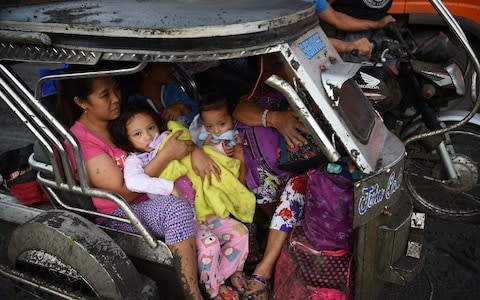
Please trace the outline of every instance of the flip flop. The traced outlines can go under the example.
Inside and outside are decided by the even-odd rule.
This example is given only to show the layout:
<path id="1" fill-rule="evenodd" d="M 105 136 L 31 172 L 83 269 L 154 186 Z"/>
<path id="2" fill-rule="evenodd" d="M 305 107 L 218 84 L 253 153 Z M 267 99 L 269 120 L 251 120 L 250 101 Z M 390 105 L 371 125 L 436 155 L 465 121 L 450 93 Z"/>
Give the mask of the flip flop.
<path id="1" fill-rule="evenodd" d="M 261 284 L 262 286 L 261 288 L 257 290 L 253 293 L 248 295 L 244 293 L 244 297 L 243 299 L 253 300 L 258 298 L 261 296 L 266 296 L 268 300 L 268 298 L 271 284 L 269 280 L 264 277 L 264 276 L 256 274 L 252 274 L 249 280 L 250 281 L 254 281 Z"/>

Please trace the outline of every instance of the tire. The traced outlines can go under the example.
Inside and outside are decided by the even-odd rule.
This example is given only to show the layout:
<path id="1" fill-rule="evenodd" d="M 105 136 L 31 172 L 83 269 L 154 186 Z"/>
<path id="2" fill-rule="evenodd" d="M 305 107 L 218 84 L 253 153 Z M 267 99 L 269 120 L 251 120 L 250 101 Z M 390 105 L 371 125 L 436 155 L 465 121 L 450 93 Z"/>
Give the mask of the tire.
<path id="1" fill-rule="evenodd" d="M 405 168 L 405 175 L 406 185 L 411 194 L 415 207 L 431 216 L 454 221 L 475 222 L 480 221 L 480 185 L 479 181 L 480 151 L 480 126 L 470 123 L 448 132 L 445 141 L 447 148 L 454 151 L 449 151 L 459 178 L 458 183 L 447 183 L 444 169 L 436 150 L 429 152 L 418 142 L 413 142 L 407 146 L 407 158 Z"/>
<path id="2" fill-rule="evenodd" d="M 30 287 L 35 286 L 35 282 L 42 282 L 63 294 L 75 298 L 126 299 L 150 299 L 158 297 L 156 293 L 156 286 L 153 282 L 146 280 L 137 271 L 130 260 L 119 246 L 104 232 L 91 222 L 73 213 L 60 210 L 53 210 L 39 215 L 30 221 L 17 227 L 12 234 L 8 250 L 8 258 L 16 270 L 33 279 L 33 284 L 23 286 Z M 39 288 L 33 290 L 37 294 L 48 294 L 51 290 Z"/>

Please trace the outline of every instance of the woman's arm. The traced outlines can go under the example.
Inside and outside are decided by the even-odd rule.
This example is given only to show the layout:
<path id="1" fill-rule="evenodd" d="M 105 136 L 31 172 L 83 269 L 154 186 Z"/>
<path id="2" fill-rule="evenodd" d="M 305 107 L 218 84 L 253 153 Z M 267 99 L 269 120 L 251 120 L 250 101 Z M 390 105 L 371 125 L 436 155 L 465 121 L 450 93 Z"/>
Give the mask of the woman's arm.
<path id="1" fill-rule="evenodd" d="M 210 181 L 212 173 L 215 175 L 218 180 L 220 180 L 221 171 L 219 167 L 216 162 L 211 159 L 203 150 L 203 149 L 195 145 L 192 154 L 192 167 L 195 173 L 203 178 L 207 177 Z"/>
<path id="2" fill-rule="evenodd" d="M 119 194 L 128 202 L 134 200 L 138 195 L 138 193 L 133 192 L 128 189 L 125 184 L 123 173 L 110 156 L 104 153 L 103 153 L 85 161 L 86 172 L 92 186 L 96 188 L 102 189 Z"/>
<path id="3" fill-rule="evenodd" d="M 237 120 L 249 126 L 262 126 L 261 120 L 262 116 L 264 110 L 260 107 L 252 103 L 248 103 L 246 102 L 240 101 L 236 107 L 233 113 L 233 117 Z"/>
<path id="4" fill-rule="evenodd" d="M 308 133 L 308 130 L 302 122 L 298 120 L 296 113 L 291 110 L 286 111 L 268 111 L 266 118 L 266 125 L 277 129 L 284 137 L 289 146 L 299 145 L 307 143 L 307 140 L 302 136 L 301 132 Z M 240 102 L 236 107 L 233 114 L 234 118 L 243 123 L 249 126 L 263 126 L 262 121 L 262 116 L 265 110 L 254 104 L 244 102 Z"/>

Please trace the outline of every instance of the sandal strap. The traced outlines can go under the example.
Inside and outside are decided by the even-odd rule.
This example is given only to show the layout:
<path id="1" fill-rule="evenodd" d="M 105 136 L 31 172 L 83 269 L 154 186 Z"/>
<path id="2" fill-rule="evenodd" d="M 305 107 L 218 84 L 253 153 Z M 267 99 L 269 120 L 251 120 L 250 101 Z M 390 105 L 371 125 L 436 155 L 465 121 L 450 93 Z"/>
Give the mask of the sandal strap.
<path id="1" fill-rule="evenodd" d="M 254 280 L 259 282 L 263 284 L 265 287 L 269 289 L 271 284 L 270 281 L 271 280 L 266 279 L 264 276 L 256 274 L 252 274 L 250 277 L 251 280 Z"/>

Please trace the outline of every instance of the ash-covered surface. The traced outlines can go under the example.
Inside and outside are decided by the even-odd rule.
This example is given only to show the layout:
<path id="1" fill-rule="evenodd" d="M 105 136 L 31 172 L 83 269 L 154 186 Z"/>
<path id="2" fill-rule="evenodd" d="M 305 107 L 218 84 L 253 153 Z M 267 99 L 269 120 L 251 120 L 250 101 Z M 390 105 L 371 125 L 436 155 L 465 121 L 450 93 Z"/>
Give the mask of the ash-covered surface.
<path id="1" fill-rule="evenodd" d="M 427 242 L 427 255 L 423 271 L 411 282 L 404 287 L 390 285 L 386 287 L 381 299 L 406 299 L 410 300 L 439 299 L 479 299 L 480 295 L 480 224 L 472 224 L 446 221 L 427 217 L 424 235 Z"/>

